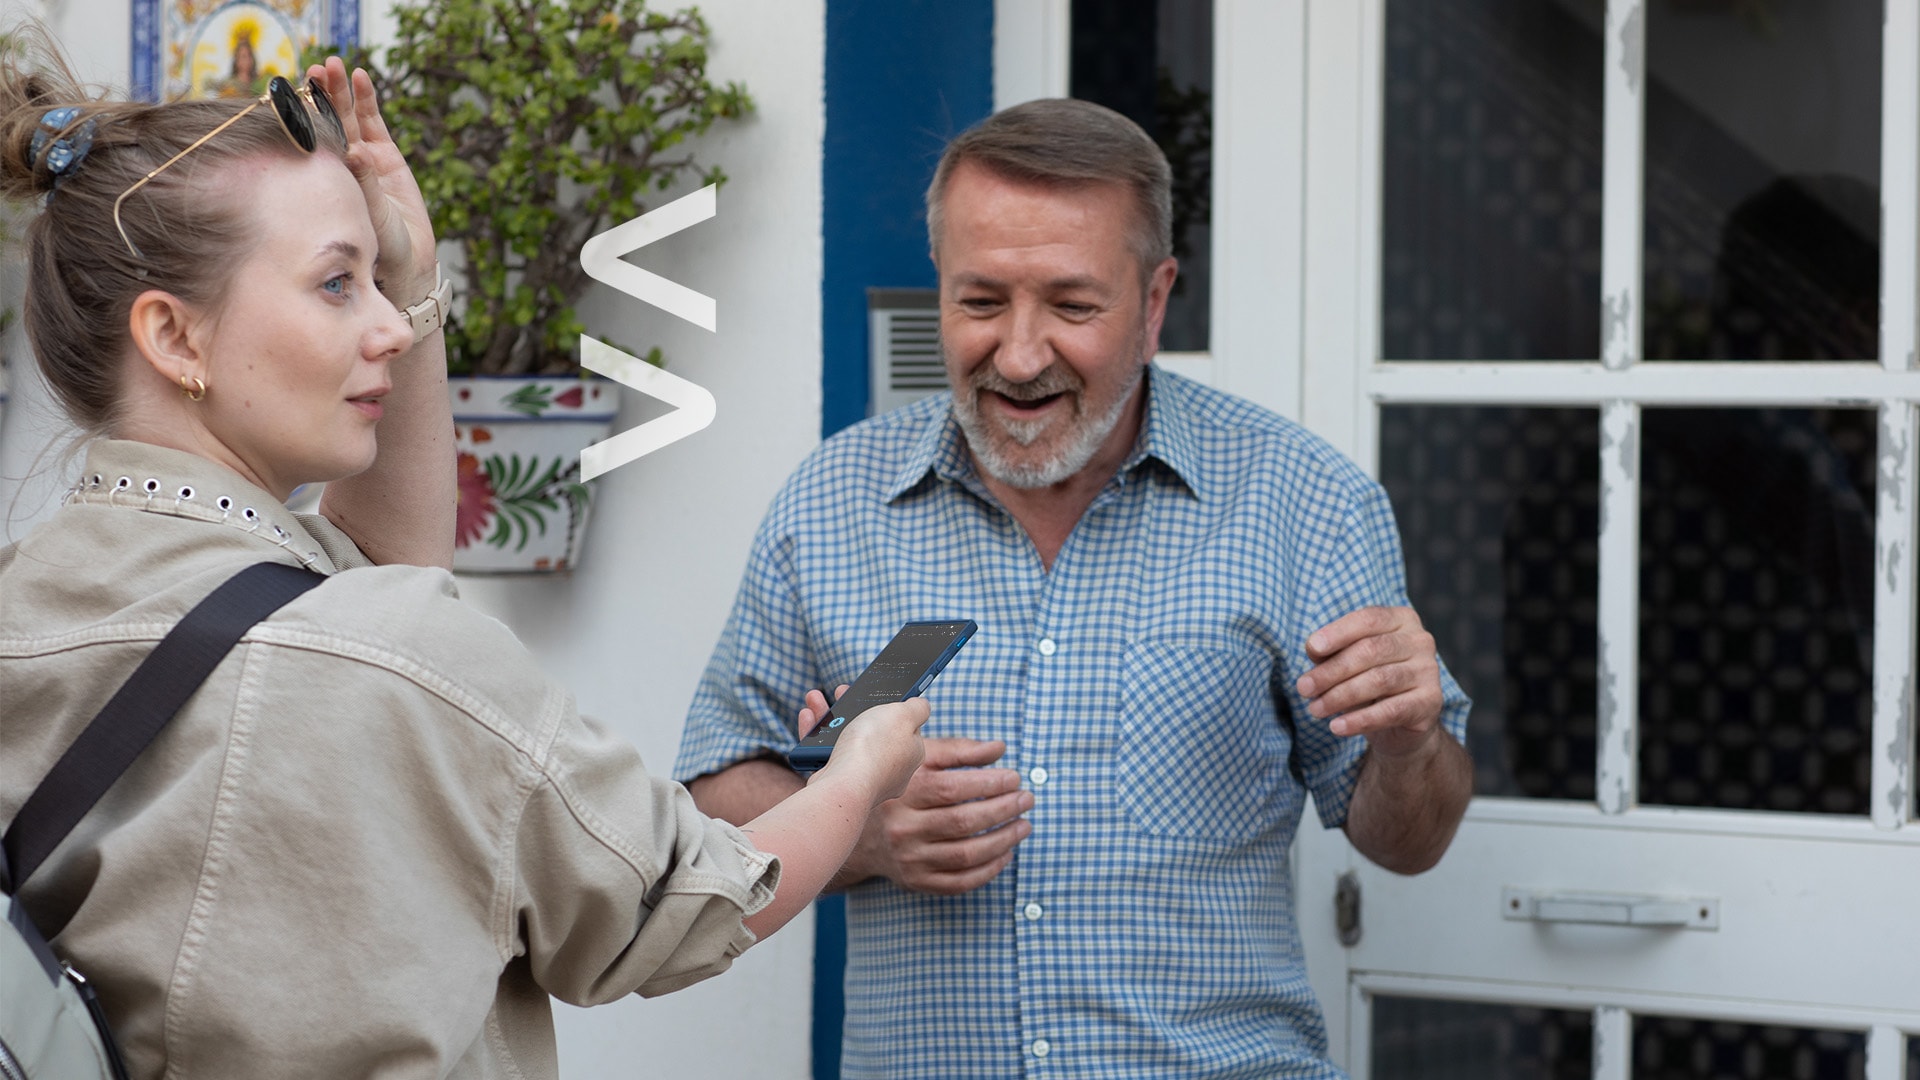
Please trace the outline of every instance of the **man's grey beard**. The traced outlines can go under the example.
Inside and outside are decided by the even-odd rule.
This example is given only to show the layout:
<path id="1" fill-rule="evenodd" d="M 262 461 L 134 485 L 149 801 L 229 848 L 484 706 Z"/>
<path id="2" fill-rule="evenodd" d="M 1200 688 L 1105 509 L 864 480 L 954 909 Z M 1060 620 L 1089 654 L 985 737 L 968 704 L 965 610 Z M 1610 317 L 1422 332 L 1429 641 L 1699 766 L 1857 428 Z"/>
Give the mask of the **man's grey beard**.
<path id="1" fill-rule="evenodd" d="M 1068 442 L 1052 458 L 1033 463 L 1014 461 L 1001 453 L 995 441 L 996 432 L 981 417 L 976 403 L 982 390 L 989 390 L 1019 400 L 1034 400 L 1051 394 L 1080 390 L 1079 406 L 1085 406 L 1085 382 L 1063 364 L 1057 362 L 1031 381 L 1015 384 L 1004 379 L 988 364 L 981 364 L 967 386 L 955 389 L 952 407 L 976 463 L 988 475 L 1013 488 L 1030 490 L 1049 487 L 1069 479 L 1087 466 L 1124 415 L 1145 373 L 1145 363 L 1136 366 L 1132 377 L 1103 416 L 1089 418 L 1078 414 L 1066 422 L 1078 425 Z M 1042 420 L 1005 422 L 1003 430 L 1020 446 L 1029 446 L 1058 420 Z"/>

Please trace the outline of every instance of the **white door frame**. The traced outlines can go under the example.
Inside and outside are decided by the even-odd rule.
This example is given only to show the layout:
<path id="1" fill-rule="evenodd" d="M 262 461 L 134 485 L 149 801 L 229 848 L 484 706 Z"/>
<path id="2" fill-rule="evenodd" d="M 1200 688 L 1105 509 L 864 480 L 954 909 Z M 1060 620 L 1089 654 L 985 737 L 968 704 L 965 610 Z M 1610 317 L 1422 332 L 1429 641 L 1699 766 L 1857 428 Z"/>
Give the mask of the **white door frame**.
<path id="1" fill-rule="evenodd" d="M 1887 0 L 1882 114 L 1883 292 L 1880 362 L 1845 364 L 1660 363 L 1640 357 L 1644 0 L 1608 3 L 1602 281 L 1605 334 L 1594 363 L 1382 363 L 1378 336 L 1385 0 L 1308 0 L 1307 24 L 1303 409 L 1308 424 L 1374 473 L 1381 404 L 1585 405 L 1601 412 L 1599 799 L 1591 803 L 1478 798 L 1442 867 L 1415 879 L 1397 878 L 1357 858 L 1340 834 L 1307 829 L 1296 847 L 1309 963 L 1338 1058 L 1366 1078 L 1373 993 L 1594 1009 L 1595 1078 L 1625 1080 L 1633 1011 L 1867 1031 L 1869 1080 L 1901 1080 L 1907 1036 L 1920 1035 L 1920 921 L 1911 917 L 1911 897 L 1920 894 L 1920 828 L 1912 821 L 1916 460 L 1916 293 L 1920 279 L 1920 0 Z M 1638 457 L 1641 407 L 1661 405 L 1879 407 L 1871 817 L 1748 813 L 1637 806 Z M 1550 926 L 1505 918 L 1502 887 L 1712 898 L 1720 903 L 1718 930 Z M 1335 942 L 1331 901 L 1334 878 L 1351 868 L 1361 880 L 1364 939 L 1352 950 Z"/>

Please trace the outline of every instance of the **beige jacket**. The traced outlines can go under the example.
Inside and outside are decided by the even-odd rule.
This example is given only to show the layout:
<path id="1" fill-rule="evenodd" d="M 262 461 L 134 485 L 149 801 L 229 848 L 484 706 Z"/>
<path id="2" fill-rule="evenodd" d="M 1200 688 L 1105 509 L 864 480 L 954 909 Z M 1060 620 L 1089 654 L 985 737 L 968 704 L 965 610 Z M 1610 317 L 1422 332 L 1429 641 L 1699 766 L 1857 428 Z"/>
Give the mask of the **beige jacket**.
<path id="1" fill-rule="evenodd" d="M 446 571 L 370 565 L 345 536 L 321 519 L 292 514 L 230 472 L 197 457 L 138 443 L 105 441 L 92 447 L 79 489 L 53 518 L 0 557 L 0 823 L 9 822 L 42 775 L 170 626 L 217 585 L 253 561 L 299 562 L 333 578 L 256 627 L 23 890 L 24 903 L 61 952 L 96 983 L 137 1077 L 555 1077 L 557 1069 L 548 994 L 579 1005 L 673 990 L 720 972 L 754 940 L 741 921 L 771 900 L 778 866 L 727 825 L 701 817 L 680 785 L 648 777 L 634 748 L 579 717 L 569 693 L 549 682 L 506 628 L 462 604 Z"/>

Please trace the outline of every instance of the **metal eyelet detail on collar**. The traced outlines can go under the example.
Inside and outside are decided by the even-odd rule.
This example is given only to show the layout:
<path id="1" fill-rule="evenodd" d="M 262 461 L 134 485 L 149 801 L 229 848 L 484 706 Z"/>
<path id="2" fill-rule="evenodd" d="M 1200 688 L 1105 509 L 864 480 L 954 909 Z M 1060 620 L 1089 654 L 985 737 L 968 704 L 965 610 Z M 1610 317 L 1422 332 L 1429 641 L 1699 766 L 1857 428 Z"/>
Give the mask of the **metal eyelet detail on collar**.
<path id="1" fill-rule="evenodd" d="M 303 565 L 311 567 L 314 556 L 310 554 L 304 556 L 290 546 L 292 536 L 280 526 L 276 525 L 272 527 L 273 539 L 281 547 L 293 553 L 302 560 Z"/>
<path id="2" fill-rule="evenodd" d="M 89 486 L 95 489 L 103 485 L 103 477 L 99 474 L 93 474 L 90 481 Z"/>
<path id="3" fill-rule="evenodd" d="M 160 482 L 155 478 L 149 477 L 142 486 L 145 493 L 150 497 L 158 493 L 161 488 Z"/>
<path id="4" fill-rule="evenodd" d="M 222 495 L 216 501 L 216 506 L 222 512 L 223 516 L 230 514 L 233 507 L 233 502 L 230 497 Z"/>
<path id="5" fill-rule="evenodd" d="M 195 494 L 194 489 L 190 486 L 181 486 L 176 494 L 176 498 L 180 500 L 192 500 Z"/>
<path id="6" fill-rule="evenodd" d="M 131 489 L 132 485 L 132 481 L 130 477 L 122 475 L 115 483 L 114 488 L 115 492 L 123 492 Z"/>
<path id="7" fill-rule="evenodd" d="M 251 533 L 257 531 L 261 522 L 258 513 L 251 507 L 244 507 L 241 515 L 244 520 L 249 523 L 248 531 Z"/>

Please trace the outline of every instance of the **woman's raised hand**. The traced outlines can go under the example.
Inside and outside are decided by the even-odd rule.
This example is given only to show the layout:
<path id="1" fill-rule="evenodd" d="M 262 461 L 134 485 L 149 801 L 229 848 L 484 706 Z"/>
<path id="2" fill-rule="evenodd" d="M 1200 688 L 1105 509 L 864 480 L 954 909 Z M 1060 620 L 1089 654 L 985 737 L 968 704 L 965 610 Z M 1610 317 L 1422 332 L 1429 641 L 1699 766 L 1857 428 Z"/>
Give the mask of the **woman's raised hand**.
<path id="1" fill-rule="evenodd" d="M 435 239 L 431 220 L 418 185 L 382 117 L 371 78 L 363 68 L 349 72 L 339 56 L 308 68 L 308 76 L 325 88 L 341 120 L 347 144 L 346 163 L 363 191 L 380 248 L 375 268 L 382 290 L 397 306 L 403 308 L 424 298 L 436 285 Z"/>

